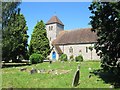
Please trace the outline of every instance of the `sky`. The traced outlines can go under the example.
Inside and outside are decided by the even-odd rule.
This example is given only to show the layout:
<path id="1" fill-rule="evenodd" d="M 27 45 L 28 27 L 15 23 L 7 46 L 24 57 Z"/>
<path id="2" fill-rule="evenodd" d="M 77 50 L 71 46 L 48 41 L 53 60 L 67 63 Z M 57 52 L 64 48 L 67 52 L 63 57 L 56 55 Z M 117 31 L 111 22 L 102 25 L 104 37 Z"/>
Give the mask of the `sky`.
<path id="1" fill-rule="evenodd" d="M 37 23 L 38 21 L 43 20 L 45 24 L 52 16 L 56 15 L 61 21 L 62 21 L 64 25 L 64 29 L 67 30 L 72 30 L 80 28 L 87 28 L 91 27 L 88 23 L 90 22 L 90 18 L 88 18 L 92 15 L 91 14 L 88 8 L 90 6 L 91 2 L 22 2 L 19 7 L 21 8 L 21 13 L 24 15 L 27 22 L 28 30 L 29 39 L 28 40 L 28 44 L 29 44 L 34 27 Z"/>

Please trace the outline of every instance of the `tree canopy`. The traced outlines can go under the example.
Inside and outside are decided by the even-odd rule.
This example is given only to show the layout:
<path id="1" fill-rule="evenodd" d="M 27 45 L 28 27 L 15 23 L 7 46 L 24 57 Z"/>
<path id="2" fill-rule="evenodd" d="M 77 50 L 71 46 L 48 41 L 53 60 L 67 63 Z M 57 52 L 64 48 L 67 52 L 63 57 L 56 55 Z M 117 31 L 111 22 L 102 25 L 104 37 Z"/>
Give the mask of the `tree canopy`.
<path id="1" fill-rule="evenodd" d="M 15 12 L 16 14 L 19 9 L 17 8 L 20 3 L 21 2 L 2 2 L 1 7 L 2 5 L 2 25 L 3 31 L 6 26 L 7 28 L 7 24 L 9 19 L 14 12 L 15 15 Z"/>
<path id="2" fill-rule="evenodd" d="M 34 28 L 31 38 L 29 49 L 30 55 L 34 53 L 36 53 L 41 54 L 45 59 L 47 57 L 50 52 L 49 40 L 48 40 L 47 36 L 44 22 L 42 20 L 38 22 L 37 22 L 36 26 Z"/>
<path id="3" fill-rule="evenodd" d="M 3 44 L 2 51 L 2 59 L 6 61 L 8 61 L 12 59 L 13 61 L 17 61 L 17 57 L 19 58 L 21 57 L 25 59 L 26 57 L 27 52 L 27 48 L 28 44 L 27 43 L 28 37 L 27 33 L 28 27 L 26 26 L 26 22 L 24 17 L 21 13 L 20 15 L 20 11 L 17 12 L 19 13 L 12 13 L 10 17 L 7 21 L 7 25 L 4 29 L 3 33 L 3 37 L 2 44 Z"/>
<path id="4" fill-rule="evenodd" d="M 90 5 L 89 10 L 91 11 L 92 15 L 91 17 L 90 15 L 91 20 L 90 23 L 92 26 L 93 31 L 97 32 L 98 40 L 96 41 L 98 41 L 95 46 L 95 48 L 98 54 L 101 58 L 102 62 L 101 60 L 102 65 L 101 65 L 104 69 L 108 70 L 112 70 L 116 72 L 120 72 L 120 67 L 119 63 L 120 59 L 120 2 L 94 2 Z"/>

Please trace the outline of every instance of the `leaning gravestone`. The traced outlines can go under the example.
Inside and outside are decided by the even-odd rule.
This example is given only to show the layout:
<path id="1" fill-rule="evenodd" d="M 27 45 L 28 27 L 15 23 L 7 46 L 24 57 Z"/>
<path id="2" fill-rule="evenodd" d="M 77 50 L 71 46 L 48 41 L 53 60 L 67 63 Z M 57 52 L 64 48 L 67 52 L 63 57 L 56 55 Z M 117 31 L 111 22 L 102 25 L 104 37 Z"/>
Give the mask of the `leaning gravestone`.
<path id="1" fill-rule="evenodd" d="M 74 76 L 73 79 L 72 83 L 72 87 L 76 87 L 78 85 L 80 76 L 80 65 L 78 65 L 77 71 L 76 71 Z"/>

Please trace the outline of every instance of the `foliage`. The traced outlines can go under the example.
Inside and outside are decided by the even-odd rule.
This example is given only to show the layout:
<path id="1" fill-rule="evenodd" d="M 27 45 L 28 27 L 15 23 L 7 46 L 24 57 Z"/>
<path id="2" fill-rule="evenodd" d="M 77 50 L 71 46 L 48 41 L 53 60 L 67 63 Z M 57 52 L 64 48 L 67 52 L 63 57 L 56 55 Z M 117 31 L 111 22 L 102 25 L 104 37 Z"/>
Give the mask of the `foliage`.
<path id="1" fill-rule="evenodd" d="M 41 64 L 43 61 L 43 56 L 41 54 L 37 54 L 35 53 L 31 55 L 29 59 L 30 59 L 31 64 L 36 64 L 40 62 Z"/>
<path id="2" fill-rule="evenodd" d="M 74 61 L 74 56 L 72 54 L 70 57 L 70 61 Z"/>
<path id="3" fill-rule="evenodd" d="M 59 58 L 60 61 L 67 61 L 68 59 L 66 54 L 62 54 Z"/>
<path id="4" fill-rule="evenodd" d="M 19 2 L 2 2 L 2 28 L 4 31 L 6 27 L 7 27 L 9 19 L 13 13 L 16 14 L 19 9 L 16 7 L 21 3 Z"/>
<path id="5" fill-rule="evenodd" d="M 102 66 L 103 68 L 109 70 L 107 69 L 112 70 L 116 69 L 117 66 L 119 73 L 120 71 L 120 66 L 118 64 L 120 56 L 120 1 L 118 2 L 94 2 L 90 5 L 89 9 L 93 15 L 89 17 L 91 18 L 90 24 L 92 25 L 93 31 L 95 31 L 96 32 L 98 37 L 97 41 L 98 41 L 95 46 L 95 48 L 99 56 L 101 57 L 102 61 L 101 60 Z"/>
<path id="6" fill-rule="evenodd" d="M 30 55 L 34 53 L 36 53 L 41 54 L 44 58 L 47 57 L 50 52 L 49 40 L 48 40 L 47 36 L 44 22 L 42 20 L 39 22 L 37 22 L 36 27 L 35 25 L 34 30 L 32 34 L 30 43 L 29 50 Z"/>
<path id="7" fill-rule="evenodd" d="M 77 62 L 82 62 L 83 60 L 83 56 L 81 55 L 77 56 L 75 58 L 76 63 Z"/>
<path id="8" fill-rule="evenodd" d="M 1 12 L 2 16 L 1 14 L 2 18 L 0 18 L 0 21 L 2 21 L 2 31 L 0 31 L 0 35 L 2 38 L 2 47 L 1 45 L 2 49 L 2 52 L 3 50 L 2 55 L 2 59 L 7 60 L 11 59 L 10 58 L 10 51 L 9 51 L 11 44 L 10 46 L 9 40 L 8 40 L 10 35 L 9 34 L 10 30 L 8 31 L 7 27 L 8 29 L 8 24 L 11 16 L 17 12 L 17 6 L 21 3 L 19 2 L 2 2 L 0 6 L 2 9 L 1 8 L 2 12 L 2 14 Z M 5 52 L 6 50 L 6 53 L 3 52 Z M 0 40 L 1 42 L 1 38 Z"/>
<path id="9" fill-rule="evenodd" d="M 27 43 L 28 37 L 27 33 L 28 27 L 26 26 L 26 22 L 24 17 L 19 11 L 17 15 L 17 13 L 15 14 L 13 13 L 9 19 L 7 25 L 7 26 L 4 31 L 3 34 L 3 38 L 2 45 L 3 43 L 2 52 L 2 60 L 8 61 L 9 60 L 14 60 L 12 61 L 17 62 L 16 58 L 17 59 L 19 59 L 19 57 L 23 56 L 24 58 L 25 59 L 26 59 L 27 49 Z"/>

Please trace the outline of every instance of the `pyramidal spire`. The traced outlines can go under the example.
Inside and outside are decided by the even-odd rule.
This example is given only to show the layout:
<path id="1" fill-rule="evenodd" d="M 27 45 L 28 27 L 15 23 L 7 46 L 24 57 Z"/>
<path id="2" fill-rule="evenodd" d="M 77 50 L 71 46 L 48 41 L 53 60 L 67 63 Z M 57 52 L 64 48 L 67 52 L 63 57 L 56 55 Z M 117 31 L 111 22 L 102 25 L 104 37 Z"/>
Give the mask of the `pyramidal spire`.
<path id="1" fill-rule="evenodd" d="M 63 26 L 64 26 L 64 25 L 57 16 L 52 16 L 50 20 L 49 19 L 47 23 L 46 24 L 46 25 L 50 24 L 57 23 Z"/>

